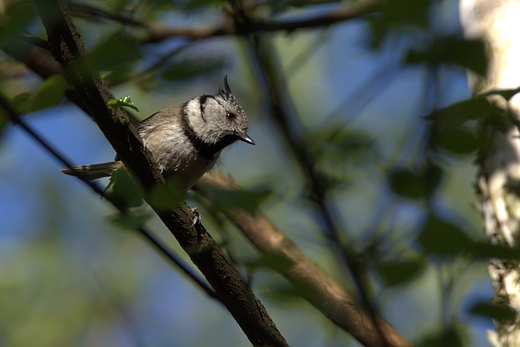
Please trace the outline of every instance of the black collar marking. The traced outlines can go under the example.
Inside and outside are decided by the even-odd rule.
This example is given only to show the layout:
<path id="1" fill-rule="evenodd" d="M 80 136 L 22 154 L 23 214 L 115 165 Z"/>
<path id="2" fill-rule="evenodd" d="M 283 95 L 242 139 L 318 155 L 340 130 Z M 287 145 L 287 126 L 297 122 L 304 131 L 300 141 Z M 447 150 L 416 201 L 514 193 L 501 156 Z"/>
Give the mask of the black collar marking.
<path id="1" fill-rule="evenodd" d="M 184 133 L 190 142 L 194 147 L 199 154 L 208 160 L 215 160 L 215 154 L 222 150 L 224 148 L 236 141 L 237 137 L 233 135 L 227 135 L 222 138 L 219 142 L 213 144 L 204 141 L 196 134 L 188 120 L 188 116 L 186 112 L 186 108 L 187 103 L 185 103 L 182 108 L 183 109 L 182 118 L 182 124 L 184 129 Z"/>

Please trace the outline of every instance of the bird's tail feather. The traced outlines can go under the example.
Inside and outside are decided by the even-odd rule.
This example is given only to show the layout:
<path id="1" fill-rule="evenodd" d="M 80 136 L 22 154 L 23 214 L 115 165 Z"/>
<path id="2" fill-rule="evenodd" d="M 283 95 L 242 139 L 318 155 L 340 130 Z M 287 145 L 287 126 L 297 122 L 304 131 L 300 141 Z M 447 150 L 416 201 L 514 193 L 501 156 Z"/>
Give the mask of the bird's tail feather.
<path id="1" fill-rule="evenodd" d="M 61 172 L 65 174 L 78 177 L 84 180 L 93 180 L 101 178 L 110 176 L 116 170 L 123 167 L 125 165 L 120 161 L 115 161 L 113 162 L 109 162 L 97 164 L 84 165 L 74 166 L 71 168 L 67 168 L 61 169 Z"/>

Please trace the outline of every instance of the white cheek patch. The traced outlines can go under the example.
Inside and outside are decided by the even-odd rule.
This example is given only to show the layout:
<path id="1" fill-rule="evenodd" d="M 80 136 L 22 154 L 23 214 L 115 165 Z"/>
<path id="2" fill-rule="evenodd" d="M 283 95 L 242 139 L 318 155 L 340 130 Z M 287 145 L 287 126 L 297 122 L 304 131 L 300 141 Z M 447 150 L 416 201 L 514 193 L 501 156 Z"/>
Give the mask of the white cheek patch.
<path id="1" fill-rule="evenodd" d="M 189 101 L 186 106 L 186 112 L 188 120 L 188 125 L 192 128 L 195 133 L 198 133 L 197 129 L 203 129 L 205 124 L 201 112 L 202 108 L 198 98 L 196 98 Z"/>

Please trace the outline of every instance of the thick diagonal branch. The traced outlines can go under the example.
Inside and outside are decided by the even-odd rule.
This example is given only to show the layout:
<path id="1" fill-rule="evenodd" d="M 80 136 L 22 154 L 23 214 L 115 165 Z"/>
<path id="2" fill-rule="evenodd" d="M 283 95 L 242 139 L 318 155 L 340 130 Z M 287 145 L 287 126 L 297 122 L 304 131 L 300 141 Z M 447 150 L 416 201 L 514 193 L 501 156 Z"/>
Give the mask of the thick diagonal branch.
<path id="1" fill-rule="evenodd" d="M 158 184 L 164 184 L 164 180 L 148 150 L 144 148 L 134 128 L 123 110 L 112 110 L 106 103 L 114 98 L 98 74 L 90 69 L 87 62 L 87 53 L 63 0 L 36 0 L 35 4 L 48 34 L 49 46 L 54 57 L 61 65 L 69 81 L 83 100 L 88 111 L 118 154 L 146 190 Z M 234 317 L 254 346 L 287 346 L 286 342 L 278 331 L 262 305 L 201 224 L 191 227 L 194 215 L 186 205 L 182 204 L 178 209 L 167 211 L 156 211 L 162 220 L 204 275 L 215 290 L 219 298 Z"/>
<path id="2" fill-rule="evenodd" d="M 386 345 L 391 346 L 407 347 L 412 345 L 404 338 L 387 322 L 380 315 L 375 315 L 377 322 L 377 329 L 374 323 L 374 315 L 369 314 L 357 300 L 315 263 L 304 254 L 300 248 L 271 222 L 261 211 L 257 211 L 254 216 L 242 210 L 236 209 L 223 211 L 261 253 L 274 256 L 287 266 L 273 268 L 293 284 L 302 297 L 314 306 L 336 325 L 350 334 L 365 346 L 384 346 L 379 333 L 385 334 Z M 210 185 L 223 190 L 240 188 L 232 178 L 224 175 L 217 171 L 203 176 L 196 185 L 196 189 L 204 189 L 204 185 Z"/>

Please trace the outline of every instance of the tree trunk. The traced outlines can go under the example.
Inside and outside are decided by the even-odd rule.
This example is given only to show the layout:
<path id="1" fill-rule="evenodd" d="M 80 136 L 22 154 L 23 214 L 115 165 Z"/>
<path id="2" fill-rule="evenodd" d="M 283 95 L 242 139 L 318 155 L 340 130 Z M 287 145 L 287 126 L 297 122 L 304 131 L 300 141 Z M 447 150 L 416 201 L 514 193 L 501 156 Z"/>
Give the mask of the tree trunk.
<path id="1" fill-rule="evenodd" d="M 484 127 L 484 132 L 490 144 L 477 162 L 479 169 L 477 180 L 477 204 L 482 214 L 485 234 L 491 244 L 518 247 L 520 227 L 520 145 L 519 132 L 516 125 L 520 119 L 520 95 L 516 95 L 508 101 L 496 95 L 490 98 L 497 110 L 493 117 Z M 488 46 L 490 62 L 487 76 L 483 79 L 472 78 L 475 93 L 501 89 L 516 89 L 520 83 L 520 0 L 461 0 L 459 5 L 462 27 L 467 38 L 482 38 Z M 493 303 L 505 305 L 517 312 L 520 310 L 520 260 L 512 260 L 490 259 L 488 267 L 494 290 Z M 495 347 L 520 346 L 520 321 L 518 313 L 513 320 L 495 321 L 496 331 L 488 331 L 489 342 Z"/>

